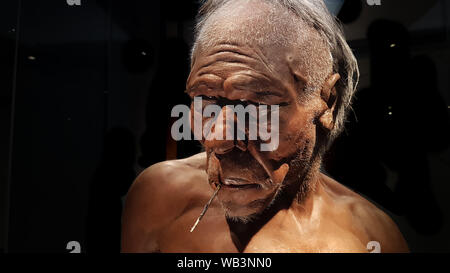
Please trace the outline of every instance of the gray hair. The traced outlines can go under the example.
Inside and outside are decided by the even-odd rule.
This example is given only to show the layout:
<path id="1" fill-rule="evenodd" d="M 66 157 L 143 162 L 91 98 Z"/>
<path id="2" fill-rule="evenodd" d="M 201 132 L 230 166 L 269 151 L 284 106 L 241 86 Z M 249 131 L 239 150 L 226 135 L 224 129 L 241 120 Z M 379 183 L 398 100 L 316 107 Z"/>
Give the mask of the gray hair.
<path id="1" fill-rule="evenodd" d="M 271 3 L 278 4 L 290 11 L 310 27 L 314 29 L 325 42 L 331 54 L 334 73 L 340 73 L 341 79 L 336 83 L 337 99 L 335 109 L 335 122 L 333 130 L 329 134 L 327 142 L 325 146 L 328 147 L 332 142 L 343 130 L 347 114 L 351 108 L 352 99 L 355 92 L 359 77 L 359 71 L 356 58 L 346 41 L 341 25 L 334 16 L 330 14 L 325 4 L 322 0 L 262 0 Z M 194 43 L 191 54 L 191 61 L 193 58 L 195 49 L 198 45 L 200 33 L 206 22 L 217 10 L 233 0 L 201 0 L 202 4 L 198 12 L 195 30 Z"/>

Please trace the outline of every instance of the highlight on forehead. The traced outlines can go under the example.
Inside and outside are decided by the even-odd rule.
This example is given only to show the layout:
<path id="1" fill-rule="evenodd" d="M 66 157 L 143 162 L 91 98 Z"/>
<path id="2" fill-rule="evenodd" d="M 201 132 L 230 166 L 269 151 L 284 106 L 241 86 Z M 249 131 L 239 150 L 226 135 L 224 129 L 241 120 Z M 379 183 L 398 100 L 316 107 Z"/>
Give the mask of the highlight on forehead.
<path id="1" fill-rule="evenodd" d="M 299 69 L 307 79 L 309 86 L 319 86 L 332 71 L 333 61 L 330 52 L 329 47 L 320 35 L 311 27 L 306 24 L 291 11 L 278 4 L 262 0 L 238 0 L 227 2 L 206 19 L 198 34 L 195 48 L 193 50 L 193 62 L 196 55 L 220 43 L 224 43 L 257 47 L 263 51 L 270 48 L 283 51 L 288 48 L 294 48 L 295 56 L 289 56 L 294 70 Z"/>
<path id="2" fill-rule="evenodd" d="M 273 44 L 280 45 L 286 45 L 289 39 L 286 29 L 294 24 L 292 16 L 288 15 L 288 11 L 265 1 L 249 0 L 237 0 L 228 2 L 217 10 L 205 21 L 204 26 L 201 30 L 198 37 L 202 45 L 206 47 L 213 45 L 218 42 L 232 42 L 237 40 L 241 42 L 254 43 L 261 45 Z M 283 35 L 279 35 L 282 30 Z"/>

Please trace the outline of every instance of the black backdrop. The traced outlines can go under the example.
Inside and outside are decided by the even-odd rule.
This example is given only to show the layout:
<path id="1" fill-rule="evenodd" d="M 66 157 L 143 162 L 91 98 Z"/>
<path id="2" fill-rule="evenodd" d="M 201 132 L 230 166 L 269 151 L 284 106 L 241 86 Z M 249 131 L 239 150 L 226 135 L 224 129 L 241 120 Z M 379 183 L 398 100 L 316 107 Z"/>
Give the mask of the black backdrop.
<path id="1" fill-rule="evenodd" d="M 192 26 L 197 6 L 195 1 L 128 1 L 88 0 L 73 1 L 59 0 L 44 1 L 22 0 L 6 0 L 0 9 L 0 191 L 2 198 L 0 214 L 1 250 L 11 252 L 68 252 L 66 246 L 69 241 L 78 241 L 82 252 L 118 252 L 120 240 L 120 217 L 123 199 L 131 182 L 143 168 L 168 158 L 184 157 L 201 150 L 197 143 L 186 142 L 174 143 L 168 136 L 170 109 L 176 104 L 190 102 L 183 92 L 189 68 L 189 47 L 192 40 Z M 420 184 L 431 175 L 442 194 L 448 191 L 449 164 L 448 157 L 439 157 L 440 163 L 426 161 L 424 150 L 419 162 L 407 154 L 403 154 L 389 137 L 382 147 L 388 148 L 380 158 L 374 158 L 373 154 L 365 153 L 371 128 L 365 128 L 366 123 L 350 119 L 349 128 L 327 156 L 327 171 L 340 181 L 375 201 L 398 221 L 414 251 L 448 250 L 450 232 L 442 230 L 449 214 L 441 214 L 450 203 L 438 204 L 433 195 L 429 184 Z M 355 106 L 356 116 L 372 118 L 379 124 L 378 130 L 407 129 L 385 121 L 384 105 L 389 108 L 396 98 L 388 93 L 377 103 L 369 96 L 361 95 Z M 437 94 L 427 109 L 431 114 L 421 116 L 429 120 L 438 115 L 441 127 L 430 127 L 436 137 L 434 142 L 440 152 L 448 147 L 448 112 L 442 99 Z M 415 50 L 431 54 L 448 46 L 448 30 L 441 29 L 414 36 Z M 387 172 L 382 170 L 386 164 L 398 175 L 400 168 L 408 170 L 429 165 L 432 171 L 424 170 L 406 176 L 403 180 L 423 179 L 409 187 L 398 190 L 387 187 Z M 365 1 L 347 0 L 339 16 L 343 22 L 350 24 L 357 19 Z M 362 65 L 365 59 L 380 59 L 367 39 L 350 41 Z M 400 205 L 409 204 L 424 196 L 433 214 L 422 210 L 416 213 L 417 205 L 408 211 Z M 442 76 L 448 71 L 448 63 L 427 76 L 431 83 L 437 73 Z M 383 79 L 375 82 L 377 75 L 372 75 L 372 86 L 363 86 L 367 91 L 382 87 Z M 433 72 L 433 64 L 426 58 L 416 60 L 418 65 Z M 369 105 L 374 112 L 381 111 L 381 116 L 366 114 Z M 407 159 L 415 165 L 391 163 L 393 157 L 397 163 Z M 361 183 L 361 177 L 369 177 L 375 183 Z M 382 36 L 379 41 L 390 41 L 391 37 Z M 431 88 L 437 90 L 438 86 L 425 85 L 420 88 Z M 406 142 L 403 148 L 413 147 L 414 143 Z M 387 65 L 393 65 L 392 57 Z M 420 99 L 408 102 L 420 103 Z M 368 158 L 375 161 L 366 164 Z"/>

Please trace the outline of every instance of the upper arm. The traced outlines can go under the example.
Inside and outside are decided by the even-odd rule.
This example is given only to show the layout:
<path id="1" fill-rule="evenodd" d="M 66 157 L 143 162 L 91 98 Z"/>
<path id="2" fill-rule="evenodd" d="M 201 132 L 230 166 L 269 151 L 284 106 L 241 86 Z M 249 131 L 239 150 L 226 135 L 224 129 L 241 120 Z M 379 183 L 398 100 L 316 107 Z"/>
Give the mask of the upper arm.
<path id="1" fill-rule="evenodd" d="M 158 250 L 158 236 L 161 230 L 170 223 L 177 213 L 178 209 L 170 204 L 170 198 L 167 193 L 173 192 L 170 181 L 167 181 L 166 167 L 161 162 L 148 168 L 140 174 L 131 187 L 127 195 L 122 220 L 122 252 L 154 252 Z"/>
<path id="2" fill-rule="evenodd" d="M 377 241 L 380 245 L 380 249 L 382 253 L 394 253 L 409 252 L 407 244 L 402 234 L 394 221 L 388 215 L 378 208 L 372 204 L 363 204 L 358 206 L 357 213 L 359 218 L 366 232 L 369 237 L 370 241 Z"/>
<path id="3" fill-rule="evenodd" d="M 375 231 L 374 232 L 379 239 L 381 248 L 381 252 L 386 253 L 400 253 L 409 252 L 408 246 L 403 236 L 395 222 L 388 215 L 381 211 L 380 212 L 379 220 L 380 224 L 380 229 Z"/>

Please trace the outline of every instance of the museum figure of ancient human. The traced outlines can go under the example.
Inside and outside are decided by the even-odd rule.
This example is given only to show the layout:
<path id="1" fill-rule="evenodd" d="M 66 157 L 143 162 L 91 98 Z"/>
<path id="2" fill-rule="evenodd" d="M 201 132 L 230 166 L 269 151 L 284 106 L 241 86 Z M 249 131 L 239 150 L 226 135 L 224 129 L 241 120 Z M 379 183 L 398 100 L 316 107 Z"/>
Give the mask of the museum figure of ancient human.
<path id="1" fill-rule="evenodd" d="M 323 156 L 335 138 L 342 132 L 359 76 L 358 65 L 337 21 L 328 11 L 322 0 L 208 0 L 203 3 L 198 13 L 194 43 L 191 53 L 191 68 L 185 91 L 192 99 L 201 98 L 200 109 L 192 104 L 189 118 L 192 130 L 204 148 L 203 152 L 188 158 L 161 162 L 149 167 L 140 174 L 128 192 L 123 217 L 122 252 L 315 252 L 370 252 L 368 246 L 375 243 L 381 252 L 408 252 L 408 247 L 401 233 L 391 218 L 369 201 L 325 174 L 321 170 Z M 275 129 L 271 111 L 266 111 L 266 124 L 256 124 L 278 134 L 275 149 L 261 149 L 263 144 L 271 141 L 265 137 L 250 136 L 251 112 L 243 118 L 231 110 L 239 105 L 246 107 L 253 104 L 258 119 L 262 105 L 269 109 L 276 109 L 277 125 Z M 237 124 L 246 124 L 243 129 L 244 138 L 235 137 Z M 220 110 L 213 115 L 204 114 L 205 110 L 211 105 Z M 213 137 L 219 133 L 225 135 L 231 131 L 233 138 Z M 202 123 L 193 122 L 200 115 Z M 185 90 L 170 90 L 169 92 L 182 92 Z"/>

